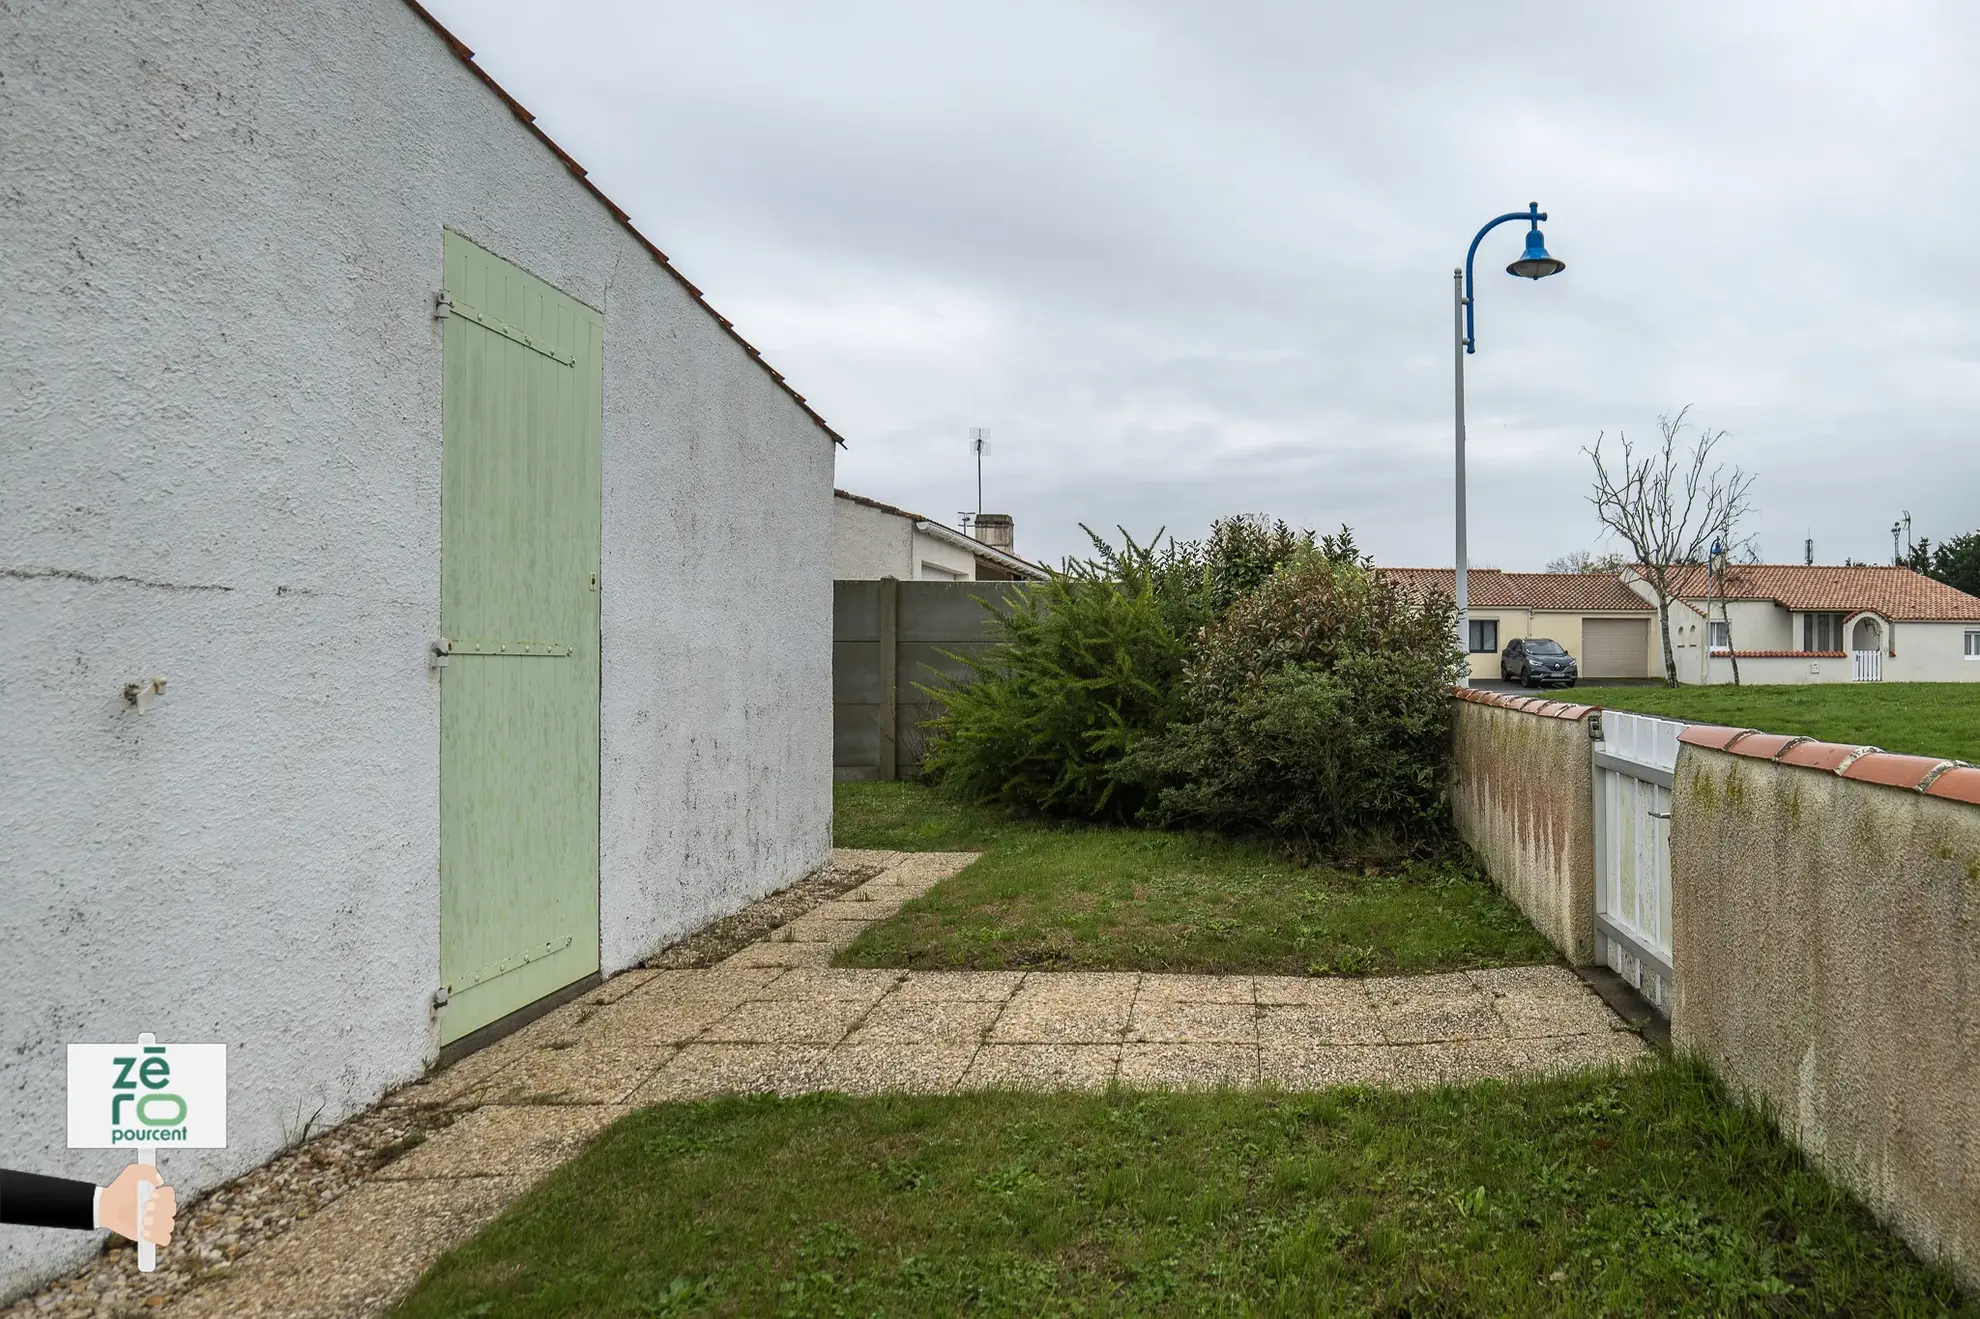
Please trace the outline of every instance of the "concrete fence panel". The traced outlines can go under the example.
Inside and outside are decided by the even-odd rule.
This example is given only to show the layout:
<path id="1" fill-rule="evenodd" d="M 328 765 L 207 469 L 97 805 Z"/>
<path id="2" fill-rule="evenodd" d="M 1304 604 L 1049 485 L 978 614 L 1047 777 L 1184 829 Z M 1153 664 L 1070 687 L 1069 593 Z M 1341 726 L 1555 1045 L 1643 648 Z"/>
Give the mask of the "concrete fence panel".
<path id="1" fill-rule="evenodd" d="M 1455 694 L 1453 808 L 1455 825 L 1497 884 L 1575 966 L 1594 961 L 1594 802 L 1589 721 L 1593 708 L 1570 703 L 1462 689 Z"/>
<path id="2" fill-rule="evenodd" d="M 1980 1286 L 1980 769 L 1750 731 L 1700 726 L 1685 732 L 1676 771 L 1672 837 L 1674 980 L 1673 1043 L 1704 1058 L 1735 1091 L 1765 1103 L 1804 1151 L 1921 1251 Z"/>
<path id="3" fill-rule="evenodd" d="M 922 690 L 968 680 L 972 672 L 962 657 L 978 657 L 995 645 L 991 608 L 1002 608 L 1029 584 L 1008 582 L 908 582 L 884 577 L 878 580 L 841 580 L 834 583 L 833 694 L 834 778 L 840 781 L 912 777 L 920 772 L 925 742 L 923 724 L 940 713 L 940 704 Z"/>

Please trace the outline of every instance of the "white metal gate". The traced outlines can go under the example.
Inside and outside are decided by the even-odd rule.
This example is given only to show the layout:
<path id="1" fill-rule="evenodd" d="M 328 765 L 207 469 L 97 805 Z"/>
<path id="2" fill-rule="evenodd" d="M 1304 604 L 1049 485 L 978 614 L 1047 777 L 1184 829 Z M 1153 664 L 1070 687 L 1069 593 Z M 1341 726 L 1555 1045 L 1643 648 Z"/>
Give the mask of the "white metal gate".
<path id="1" fill-rule="evenodd" d="M 1600 714 L 1602 738 L 1594 744 L 1595 918 L 1597 960 L 1615 970 L 1660 1009 L 1668 1014 L 1673 986 L 1669 841 L 1673 775 L 1683 723 L 1606 710 Z"/>
<path id="2" fill-rule="evenodd" d="M 1872 682 L 1881 681 L 1881 665 L 1882 651 L 1874 650 L 1857 650 L 1852 652 L 1854 680 L 1860 682 Z"/>

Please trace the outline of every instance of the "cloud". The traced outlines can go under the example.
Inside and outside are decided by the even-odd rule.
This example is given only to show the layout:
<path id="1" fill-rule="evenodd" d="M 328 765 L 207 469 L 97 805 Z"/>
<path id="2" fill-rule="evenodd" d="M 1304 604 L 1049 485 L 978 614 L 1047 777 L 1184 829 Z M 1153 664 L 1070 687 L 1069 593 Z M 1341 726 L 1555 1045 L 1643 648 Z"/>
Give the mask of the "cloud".
<path id="1" fill-rule="evenodd" d="M 1196 534 L 1220 512 L 1263 511 L 1324 528 L 1347 521 L 1384 561 L 1441 565 L 1451 559 L 1451 269 L 1481 222 L 1539 199 L 1567 274 L 1535 285 L 1504 276 L 1518 230 L 1495 231 L 1478 259 L 1478 353 L 1467 361 L 1473 558 L 1517 569 L 1596 541 L 1580 448 L 1602 430 L 1651 433 L 1657 414 L 1689 403 L 1758 477 L 1756 534 L 1773 557 L 1793 559 L 1810 533 L 1824 562 L 1881 555 L 1900 509 L 1934 537 L 1980 524 L 1980 334 L 1969 223 L 1980 189 L 1968 125 L 1980 121 L 1980 18 L 1966 6 L 1797 4 L 1610 6 L 1055 4 L 569 4 L 444 0 L 437 12 L 847 438 L 839 484 L 944 518 L 975 500 L 968 427 L 992 428 L 985 498 L 1017 519 L 1020 550 L 1049 559 L 1084 547 L 1077 523 Z"/>

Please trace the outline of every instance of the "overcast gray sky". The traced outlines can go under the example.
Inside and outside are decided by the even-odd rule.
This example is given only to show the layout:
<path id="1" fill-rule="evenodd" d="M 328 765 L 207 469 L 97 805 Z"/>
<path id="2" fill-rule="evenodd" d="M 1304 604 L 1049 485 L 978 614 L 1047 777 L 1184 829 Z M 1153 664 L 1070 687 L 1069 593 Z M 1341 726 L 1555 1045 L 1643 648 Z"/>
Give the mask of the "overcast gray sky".
<path id="1" fill-rule="evenodd" d="M 1757 473 L 1755 530 L 1767 559 L 1795 562 L 1812 534 L 1818 562 L 1886 558 L 1899 512 L 1934 539 L 1980 526 L 1980 164 L 1980 7 L 1954 3 L 1344 4 L 809 3 L 439 0 L 434 11 L 847 439 L 838 484 L 948 521 L 975 502 L 968 427 L 992 429 L 984 506 L 1016 516 L 1019 551 L 1050 561 L 1083 546 L 1077 523 L 1198 535 L 1217 514 L 1257 510 L 1325 529 L 1346 522 L 1384 563 L 1447 566 L 1451 556 L 1451 270 L 1483 221 L 1539 200 L 1565 274 L 1536 284 L 1504 275 L 1522 231 L 1503 225 L 1480 248 L 1477 354 L 1468 361 L 1473 562 L 1527 570 L 1571 548 L 1599 548 L 1580 448 L 1604 429 L 1652 437 L 1657 413 L 1683 406 L 1728 436 L 1725 453 Z"/>

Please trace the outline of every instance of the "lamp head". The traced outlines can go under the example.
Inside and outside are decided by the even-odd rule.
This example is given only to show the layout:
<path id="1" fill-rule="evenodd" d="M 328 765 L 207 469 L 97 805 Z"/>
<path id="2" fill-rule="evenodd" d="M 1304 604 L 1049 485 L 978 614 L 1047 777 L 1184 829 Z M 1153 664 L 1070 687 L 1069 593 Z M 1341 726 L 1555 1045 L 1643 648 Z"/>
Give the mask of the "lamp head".
<path id="1" fill-rule="evenodd" d="M 1565 269 L 1565 262 L 1551 256 L 1546 251 L 1542 232 L 1536 222 L 1528 233 L 1524 254 L 1507 266 L 1508 274 L 1536 280 L 1558 273 Z"/>

